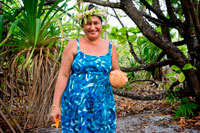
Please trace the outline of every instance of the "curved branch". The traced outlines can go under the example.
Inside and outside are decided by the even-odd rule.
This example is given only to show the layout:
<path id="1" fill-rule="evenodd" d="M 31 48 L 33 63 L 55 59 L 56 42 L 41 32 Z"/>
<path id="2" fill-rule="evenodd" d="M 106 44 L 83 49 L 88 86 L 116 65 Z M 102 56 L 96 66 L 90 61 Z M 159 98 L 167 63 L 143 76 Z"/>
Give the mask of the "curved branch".
<path id="1" fill-rule="evenodd" d="M 148 19 L 148 20 L 157 25 L 164 26 L 170 26 L 168 25 L 173 26 L 175 26 L 170 24 L 170 23 L 165 22 L 165 21 L 154 18 L 149 15 L 147 15 L 147 14 L 143 12 L 142 15 Z"/>
<path id="2" fill-rule="evenodd" d="M 178 46 L 180 46 L 186 44 L 186 41 L 184 40 L 181 41 L 173 42 L 173 45 Z M 162 51 L 159 55 L 155 60 L 154 62 L 157 62 L 161 60 L 166 53 Z"/>
<path id="3" fill-rule="evenodd" d="M 121 96 L 133 99 L 140 100 L 144 100 L 142 101 L 149 100 L 161 100 L 167 97 L 167 94 L 171 93 L 176 94 L 176 97 L 194 96 L 193 92 L 192 94 L 190 90 L 185 90 L 185 89 L 182 91 L 175 92 L 174 93 L 173 88 L 176 86 L 180 84 L 180 82 L 173 82 L 175 83 L 171 84 L 170 89 L 167 90 L 162 93 L 158 94 L 148 95 L 140 95 L 132 93 L 128 91 L 119 90 L 119 89 L 113 87 L 113 93 L 119 96 Z"/>
<path id="4" fill-rule="evenodd" d="M 113 88 L 113 93 L 117 95 L 133 99 L 140 100 L 144 100 L 142 101 L 149 100 L 160 100 L 165 98 L 167 93 L 169 90 L 166 91 L 160 94 L 146 95 L 137 95 L 133 93 L 127 91 L 123 91 L 116 88 Z"/>
<path id="5" fill-rule="evenodd" d="M 109 2 L 107 1 L 95 0 L 83 0 L 83 2 L 88 2 L 92 3 L 103 6 L 107 6 L 113 8 L 120 8 L 121 6 L 121 5 L 118 1 L 118 3 Z"/>
<path id="6" fill-rule="evenodd" d="M 174 61 L 172 59 L 168 59 L 168 60 L 161 61 L 159 62 L 155 62 L 146 64 L 142 64 L 139 66 L 135 66 L 127 68 L 123 67 L 120 67 L 121 70 L 125 72 L 129 72 L 143 70 L 148 70 L 154 68 L 163 66 L 170 65 L 174 64 Z"/>
<path id="7" fill-rule="evenodd" d="M 140 0 L 145 6 L 155 14 L 156 14 L 156 16 L 160 19 L 164 21 L 169 21 L 169 19 L 168 19 L 163 15 L 157 12 L 146 0 Z"/>
<path id="8" fill-rule="evenodd" d="M 157 58 L 156 58 L 154 62 L 158 62 L 165 56 L 165 52 L 162 51 Z"/>
<path id="9" fill-rule="evenodd" d="M 181 41 L 173 42 L 173 45 L 178 46 L 180 46 L 186 44 L 186 41 L 184 40 Z"/>
<path id="10" fill-rule="evenodd" d="M 177 81 L 173 83 L 172 83 L 170 87 L 169 88 L 170 91 L 173 91 L 173 88 L 181 83 Z"/>
<path id="11" fill-rule="evenodd" d="M 57 0 L 46 0 L 47 1 L 43 4 L 46 5 L 44 6 L 51 5 L 57 2 Z M 63 1 L 64 0 L 62 0 L 62 1 Z"/>
<path id="12" fill-rule="evenodd" d="M 152 83 L 153 84 L 155 84 L 156 88 L 159 86 L 155 81 L 148 79 L 144 79 L 146 80 L 134 80 L 130 81 L 130 83 L 139 82 L 143 82 L 148 81 Z"/>

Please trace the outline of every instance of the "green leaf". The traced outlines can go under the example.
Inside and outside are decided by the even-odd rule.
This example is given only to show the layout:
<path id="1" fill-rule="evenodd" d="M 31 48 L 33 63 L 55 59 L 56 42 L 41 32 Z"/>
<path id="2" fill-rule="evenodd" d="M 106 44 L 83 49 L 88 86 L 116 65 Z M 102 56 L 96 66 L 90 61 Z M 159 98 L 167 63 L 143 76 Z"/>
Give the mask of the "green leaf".
<path id="1" fill-rule="evenodd" d="M 36 46 L 37 42 L 40 32 L 41 24 L 41 20 L 37 18 L 36 21 L 36 25 L 35 38 L 34 46 Z"/>
<path id="2" fill-rule="evenodd" d="M 173 77 L 168 78 L 173 82 L 175 82 L 177 80 Z"/>
<path id="3" fill-rule="evenodd" d="M 23 68 L 24 70 L 26 67 L 30 62 L 32 58 L 33 52 L 34 54 L 35 49 L 33 48 L 30 55 L 29 55 L 28 59 L 24 65 Z"/>
<path id="4" fill-rule="evenodd" d="M 182 70 L 186 70 L 191 69 L 197 70 L 197 68 L 196 67 L 191 65 L 192 64 L 185 64 L 183 68 L 182 69 Z"/>
<path id="5" fill-rule="evenodd" d="M 41 25 L 43 26 L 50 13 L 53 11 L 62 0 L 57 0 L 51 7 L 46 14 L 43 20 Z"/>
<path id="6" fill-rule="evenodd" d="M 136 31 L 139 32 L 140 32 L 140 30 L 137 26 L 136 28 Z"/>
<path id="7" fill-rule="evenodd" d="M 176 71 L 179 71 L 180 69 L 178 66 L 174 65 L 172 65 L 171 68 L 172 69 Z"/>
<path id="8" fill-rule="evenodd" d="M 130 35 L 128 38 L 128 40 L 132 43 L 136 40 L 137 36 L 135 35 Z"/>
<path id="9" fill-rule="evenodd" d="M 58 7 L 60 8 L 57 8 L 53 15 L 50 17 L 49 22 L 57 13 L 57 12 L 61 10 L 62 8 L 67 6 L 67 4 L 66 3 L 62 3 L 64 4 Z"/>
<path id="10" fill-rule="evenodd" d="M 8 50 L 1 53 L 0 52 L 0 56 L 1 56 L 14 49 L 10 49 Z"/>
<path id="11" fill-rule="evenodd" d="M 181 82 L 183 82 L 185 80 L 185 76 L 183 72 L 182 71 L 179 75 L 178 81 Z"/>
<path id="12" fill-rule="evenodd" d="M 37 18 L 40 18 L 41 14 L 43 10 L 42 10 L 44 5 L 44 1 L 46 0 L 41 0 L 40 4 L 39 5 L 38 13 Z"/>
<path id="13" fill-rule="evenodd" d="M 1 40 L 3 29 L 3 21 L 4 15 L 0 15 L 0 42 Z"/>
<path id="14" fill-rule="evenodd" d="M 181 98 L 181 103 L 188 103 L 189 101 L 190 100 L 186 97 L 182 97 L 184 98 Z"/>
<path id="15" fill-rule="evenodd" d="M 128 32 L 133 33 L 135 32 L 135 28 L 132 27 L 128 29 Z"/>
<path id="16" fill-rule="evenodd" d="M 192 68 L 194 67 L 190 64 L 185 64 L 183 68 L 181 69 L 183 70 L 187 70 Z"/>
<path id="17" fill-rule="evenodd" d="M 21 20 L 21 18 L 20 18 L 16 20 L 15 20 L 13 24 L 11 26 L 8 32 L 8 34 L 6 38 L 0 43 L 0 46 L 2 46 L 7 40 L 15 28 L 19 23 Z"/>
<path id="18" fill-rule="evenodd" d="M 168 78 L 175 75 L 177 73 L 173 71 L 171 73 L 167 73 L 166 75 Z"/>
<path id="19" fill-rule="evenodd" d="M 127 32 L 127 28 L 126 27 L 122 27 L 119 31 L 123 34 L 126 34 Z"/>

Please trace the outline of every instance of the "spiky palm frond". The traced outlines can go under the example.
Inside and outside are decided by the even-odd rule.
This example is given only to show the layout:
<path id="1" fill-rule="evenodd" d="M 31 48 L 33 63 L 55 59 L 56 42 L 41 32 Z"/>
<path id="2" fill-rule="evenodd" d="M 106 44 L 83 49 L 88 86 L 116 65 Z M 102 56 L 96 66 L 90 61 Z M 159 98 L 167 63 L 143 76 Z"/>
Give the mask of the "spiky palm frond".
<path id="1" fill-rule="evenodd" d="M 0 55 L 4 54 L 8 51 L 10 53 L 8 62 L 8 66 L 10 66 L 7 79 L 7 88 L 11 90 L 10 101 L 10 110 L 12 110 L 15 96 L 19 96 L 23 102 L 19 104 L 24 106 L 23 110 L 24 116 L 23 122 L 21 122 L 24 126 L 24 131 L 28 123 L 34 126 L 38 126 L 43 123 L 47 122 L 49 111 L 53 94 L 55 82 L 58 73 L 59 65 L 59 60 L 61 56 L 63 44 L 63 31 L 60 19 L 55 17 L 58 12 L 66 7 L 66 3 L 62 3 L 61 0 L 56 1 L 52 6 L 50 6 L 49 10 L 44 13 L 43 14 L 44 0 L 40 0 L 40 4 L 37 0 L 22 0 L 20 9 L 24 9 L 18 16 L 14 16 L 10 13 L 5 13 L 4 17 L 12 22 L 13 22 L 10 28 L 6 38 L 0 43 L 0 46 L 6 46 L 11 48 L 7 51 L 3 51 Z M 17 6 L 19 6 L 20 1 L 15 0 Z M 10 7 L 8 5 L 4 4 L 3 5 Z M 58 6 L 59 3 L 63 4 Z M 0 18 L 0 24 L 2 22 Z M 52 33 L 52 29 L 54 30 Z"/>

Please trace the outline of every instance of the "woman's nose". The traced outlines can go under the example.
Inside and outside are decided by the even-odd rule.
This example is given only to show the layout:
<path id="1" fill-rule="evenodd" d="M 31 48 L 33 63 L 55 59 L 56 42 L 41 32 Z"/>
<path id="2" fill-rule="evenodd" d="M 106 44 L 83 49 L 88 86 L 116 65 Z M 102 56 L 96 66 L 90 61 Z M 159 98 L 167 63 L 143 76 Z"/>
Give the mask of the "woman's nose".
<path id="1" fill-rule="evenodd" d="M 90 28 L 92 29 L 95 29 L 95 25 L 93 24 L 92 23 Z"/>

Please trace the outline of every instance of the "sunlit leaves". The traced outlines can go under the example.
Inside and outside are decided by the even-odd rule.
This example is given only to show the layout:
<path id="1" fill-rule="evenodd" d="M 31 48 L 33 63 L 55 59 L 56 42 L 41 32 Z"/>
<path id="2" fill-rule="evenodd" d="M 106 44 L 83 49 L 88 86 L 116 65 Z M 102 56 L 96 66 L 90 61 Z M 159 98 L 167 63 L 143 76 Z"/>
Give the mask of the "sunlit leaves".
<path id="1" fill-rule="evenodd" d="M 178 80 L 179 82 L 183 82 L 185 80 L 185 76 L 182 71 L 179 75 Z"/>
<path id="2" fill-rule="evenodd" d="M 187 65 L 183 65 L 185 66 L 181 69 L 184 70 L 192 69 L 196 70 L 196 67 L 195 67 L 190 64 L 185 64 Z"/>
<path id="3" fill-rule="evenodd" d="M 185 64 L 182 68 L 182 69 L 175 65 L 172 65 L 171 68 L 173 70 L 175 70 L 170 73 L 167 73 L 166 76 L 173 82 L 177 81 L 175 79 L 175 77 L 178 73 L 178 80 L 180 83 L 185 81 L 185 77 L 186 78 L 183 72 L 181 71 L 184 70 L 192 69 L 196 70 L 196 67 L 195 67 L 190 64 Z"/>
<path id="4" fill-rule="evenodd" d="M 133 43 L 137 38 L 137 36 L 135 35 L 130 35 L 128 38 L 131 43 Z"/>
<path id="5" fill-rule="evenodd" d="M 120 31 L 122 35 L 125 35 L 127 32 L 127 28 L 126 27 L 122 27 L 119 31 Z"/>
<path id="6" fill-rule="evenodd" d="M 170 67 L 172 68 L 171 69 L 175 70 L 176 71 L 180 71 L 181 70 L 178 66 L 174 65 Z"/>
<path id="7" fill-rule="evenodd" d="M 128 32 L 133 33 L 135 33 L 136 29 L 135 31 L 135 28 L 132 27 L 128 29 Z"/>

